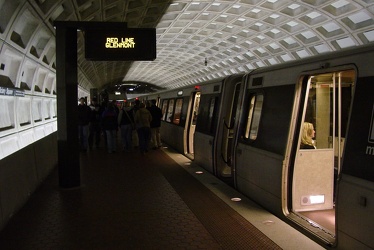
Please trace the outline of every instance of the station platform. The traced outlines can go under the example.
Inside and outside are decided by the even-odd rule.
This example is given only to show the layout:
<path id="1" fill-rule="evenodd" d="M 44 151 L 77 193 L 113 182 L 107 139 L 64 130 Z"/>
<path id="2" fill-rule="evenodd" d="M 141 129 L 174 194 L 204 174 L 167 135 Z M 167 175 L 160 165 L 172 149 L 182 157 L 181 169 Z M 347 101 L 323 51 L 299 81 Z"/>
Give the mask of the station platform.
<path id="1" fill-rule="evenodd" d="M 36 249 L 173 249 L 325 249 L 276 217 L 263 209 L 206 171 L 184 156 L 167 147 L 163 147 L 141 155 L 138 151 L 108 154 L 103 147 L 81 154 L 81 186 L 73 189 L 61 189 L 58 185 L 58 174 L 56 168 L 30 198 L 23 208 L 13 216 L 0 233 L 0 249 L 15 249 L 19 250 Z"/>

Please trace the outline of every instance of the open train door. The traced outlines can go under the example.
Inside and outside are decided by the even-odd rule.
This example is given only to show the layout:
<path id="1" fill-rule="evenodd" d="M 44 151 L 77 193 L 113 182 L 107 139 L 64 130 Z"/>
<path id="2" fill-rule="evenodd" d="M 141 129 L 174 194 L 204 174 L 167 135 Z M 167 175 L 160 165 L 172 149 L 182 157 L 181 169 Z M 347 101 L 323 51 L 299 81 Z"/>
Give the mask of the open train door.
<path id="1" fill-rule="evenodd" d="M 322 238 L 333 244 L 335 240 L 336 231 L 335 222 L 335 205 L 336 187 L 341 165 L 350 110 L 356 71 L 347 69 L 337 70 L 331 72 L 316 74 L 305 77 L 303 83 L 299 85 L 300 101 L 296 129 L 294 136 L 294 154 L 293 171 L 290 171 L 291 185 L 291 199 L 289 204 L 291 208 L 292 214 L 296 215 L 295 220 L 305 222 L 304 228 L 312 229 Z"/>
<path id="2" fill-rule="evenodd" d="M 219 121 L 214 150 L 214 167 L 216 176 L 229 184 L 234 185 L 234 170 L 233 161 L 236 135 L 238 126 L 236 122 L 237 118 L 239 105 L 242 82 L 243 75 L 235 75 L 225 79 L 223 85 L 222 93 L 221 112 L 219 116 Z"/>
<path id="3" fill-rule="evenodd" d="M 200 102 L 200 97 L 201 93 L 198 91 L 192 93 L 190 98 L 188 112 L 188 118 L 186 122 L 186 124 L 184 136 L 184 151 L 186 156 L 191 159 L 194 159 L 194 135 L 196 126 L 196 122 L 198 114 Z"/>

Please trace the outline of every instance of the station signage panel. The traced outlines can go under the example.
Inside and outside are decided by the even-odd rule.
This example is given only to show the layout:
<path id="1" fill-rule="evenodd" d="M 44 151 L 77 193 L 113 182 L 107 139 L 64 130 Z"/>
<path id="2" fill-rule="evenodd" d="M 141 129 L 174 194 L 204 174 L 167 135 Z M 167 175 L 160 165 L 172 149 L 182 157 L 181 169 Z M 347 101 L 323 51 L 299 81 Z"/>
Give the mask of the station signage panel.
<path id="1" fill-rule="evenodd" d="M 114 30 L 110 29 L 102 30 L 95 30 L 89 29 L 85 30 L 85 56 L 87 60 L 98 61 L 152 61 L 156 59 L 156 30 L 153 28 L 140 28 L 138 29 L 132 28 L 130 29 L 118 29 Z"/>
<path id="2" fill-rule="evenodd" d="M 0 95 L 11 96 L 23 97 L 25 96 L 25 92 L 22 90 L 12 88 L 4 87 L 0 87 Z"/>

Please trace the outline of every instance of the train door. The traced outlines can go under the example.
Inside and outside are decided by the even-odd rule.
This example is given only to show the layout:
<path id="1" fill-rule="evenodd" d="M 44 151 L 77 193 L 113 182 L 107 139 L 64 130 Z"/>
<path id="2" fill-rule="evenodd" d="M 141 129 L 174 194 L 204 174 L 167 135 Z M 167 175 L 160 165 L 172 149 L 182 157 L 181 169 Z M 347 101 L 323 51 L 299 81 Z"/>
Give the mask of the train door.
<path id="1" fill-rule="evenodd" d="M 299 85 L 300 103 L 294 137 L 294 154 L 293 171 L 290 171 L 292 181 L 291 194 L 292 198 L 290 204 L 292 213 L 296 215 L 304 221 L 306 227 L 319 228 L 318 233 L 334 242 L 335 236 L 335 189 L 340 171 L 349 112 L 351 105 L 355 75 L 355 70 L 343 70 L 330 73 L 318 74 L 310 75 Z"/>
<path id="2" fill-rule="evenodd" d="M 188 119 L 186 123 L 186 127 L 185 132 L 186 130 L 184 142 L 185 152 L 186 156 L 192 159 L 195 157 L 193 157 L 194 151 L 194 136 L 199 107 L 200 101 L 200 97 L 201 93 L 199 92 L 193 92 L 191 95 L 191 104 L 189 110 Z"/>
<path id="3" fill-rule="evenodd" d="M 241 88 L 241 77 L 239 77 L 225 83 L 223 93 L 223 98 L 221 110 L 221 119 L 219 122 L 219 130 L 217 133 L 215 160 L 215 171 L 217 176 L 225 181 L 230 184 L 233 184 L 233 165 L 232 165 L 234 150 L 234 136 L 236 133 L 236 112 L 238 108 L 238 104 L 239 96 Z"/>

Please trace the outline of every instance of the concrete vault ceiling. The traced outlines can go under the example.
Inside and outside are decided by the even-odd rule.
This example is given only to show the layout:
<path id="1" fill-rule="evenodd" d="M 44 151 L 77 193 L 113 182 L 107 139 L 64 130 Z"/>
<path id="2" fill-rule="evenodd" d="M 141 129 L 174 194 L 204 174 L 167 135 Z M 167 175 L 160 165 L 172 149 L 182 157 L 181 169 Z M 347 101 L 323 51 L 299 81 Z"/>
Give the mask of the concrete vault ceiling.
<path id="1" fill-rule="evenodd" d="M 300 59 L 351 47 L 367 44 L 374 41 L 374 0 L 199 0 L 63 0 L 30 0 L 30 3 L 44 20 L 46 25 L 53 30 L 52 21 L 82 21 L 127 22 L 128 28 L 156 28 L 157 36 L 157 59 L 153 61 L 123 62 L 98 62 L 86 61 L 84 57 L 83 34 L 79 34 L 78 47 L 79 77 L 86 79 L 80 86 L 85 89 L 96 88 L 102 89 L 106 86 L 113 86 L 124 81 L 133 82 L 145 82 L 161 88 L 170 89 L 195 84 L 234 73 L 247 72 L 253 69 Z"/>

